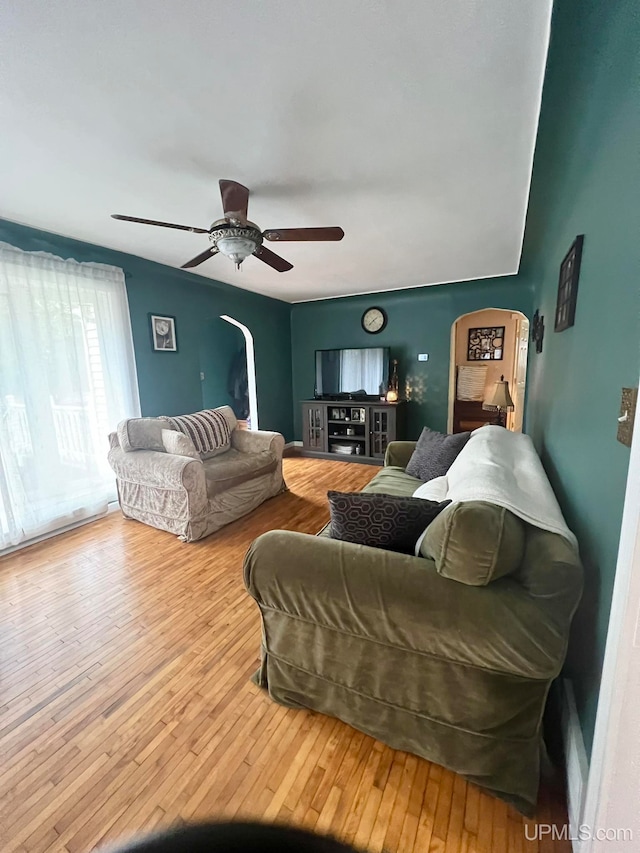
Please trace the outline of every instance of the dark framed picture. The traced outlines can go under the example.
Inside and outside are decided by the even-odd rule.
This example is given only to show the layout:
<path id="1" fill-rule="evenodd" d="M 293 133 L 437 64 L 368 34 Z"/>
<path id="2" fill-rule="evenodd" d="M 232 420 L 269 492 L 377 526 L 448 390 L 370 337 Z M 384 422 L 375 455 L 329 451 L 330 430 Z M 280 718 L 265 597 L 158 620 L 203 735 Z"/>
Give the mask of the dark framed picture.
<path id="1" fill-rule="evenodd" d="M 536 353 L 541 353 L 543 349 L 543 343 L 545 327 L 544 326 L 544 317 L 540 315 L 539 310 L 536 310 L 533 317 L 533 321 L 531 327 L 531 338 L 534 343 L 535 341 L 535 347 Z"/>
<path id="2" fill-rule="evenodd" d="M 175 317 L 164 315 L 157 315 L 149 313 L 149 318 L 152 347 L 154 351 L 173 352 L 178 352 L 176 329 L 176 322 Z"/>
<path id="3" fill-rule="evenodd" d="M 471 361 L 478 360 L 503 360 L 505 327 L 500 327 L 469 328 L 468 337 L 468 351 L 467 360 Z"/>
<path id="4" fill-rule="evenodd" d="M 578 235 L 561 264 L 559 278 L 554 330 L 556 332 L 560 332 L 574 325 L 581 258 L 584 239 L 584 235 Z"/>

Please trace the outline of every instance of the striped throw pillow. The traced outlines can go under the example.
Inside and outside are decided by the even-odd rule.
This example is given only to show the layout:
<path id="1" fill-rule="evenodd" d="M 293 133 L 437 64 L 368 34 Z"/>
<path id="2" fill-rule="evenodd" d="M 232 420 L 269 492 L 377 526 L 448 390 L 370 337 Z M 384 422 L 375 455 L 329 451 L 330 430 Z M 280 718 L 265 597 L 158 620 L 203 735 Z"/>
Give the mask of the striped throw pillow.
<path id="1" fill-rule="evenodd" d="M 230 443 L 230 430 L 228 421 L 220 411 L 213 409 L 209 409 L 192 414 L 173 417 L 165 417 L 166 421 L 170 423 L 173 428 L 188 436 L 192 441 L 197 452 L 206 458 L 229 449 Z"/>
<path id="2" fill-rule="evenodd" d="M 457 389 L 457 399 L 465 401 L 483 401 L 485 394 L 485 388 L 487 377 L 487 366 L 458 366 Z"/>

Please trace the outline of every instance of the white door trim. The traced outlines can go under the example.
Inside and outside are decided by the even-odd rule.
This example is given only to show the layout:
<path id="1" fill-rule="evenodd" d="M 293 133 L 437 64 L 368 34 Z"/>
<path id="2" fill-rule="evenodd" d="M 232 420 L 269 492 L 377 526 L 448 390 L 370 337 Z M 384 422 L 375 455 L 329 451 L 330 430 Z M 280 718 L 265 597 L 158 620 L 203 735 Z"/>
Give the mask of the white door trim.
<path id="1" fill-rule="evenodd" d="M 259 430 L 256 379 L 255 358 L 254 343 L 252 334 L 246 326 L 228 315 L 220 315 L 220 318 L 237 327 L 241 330 L 245 339 L 246 349 L 248 388 L 250 419 L 250 426 L 252 430 Z"/>
<path id="2" fill-rule="evenodd" d="M 636 417 L 634 427 L 609 624 L 584 810 L 580 823 L 584 840 L 580 846 L 581 853 L 622 853 L 640 850 L 640 810 L 638 806 L 638 793 L 640 782 L 640 417 Z M 595 837 L 597 832 L 608 834 L 611 840 Z M 619 834 L 630 830 L 634 838 Z M 616 841 L 611 837 L 618 832 Z"/>

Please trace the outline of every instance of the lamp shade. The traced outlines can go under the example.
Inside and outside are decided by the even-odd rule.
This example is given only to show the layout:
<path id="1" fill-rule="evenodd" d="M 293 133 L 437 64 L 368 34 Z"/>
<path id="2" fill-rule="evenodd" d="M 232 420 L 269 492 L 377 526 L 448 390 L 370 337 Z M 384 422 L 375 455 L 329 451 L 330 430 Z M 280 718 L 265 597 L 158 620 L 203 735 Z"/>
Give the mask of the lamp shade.
<path id="1" fill-rule="evenodd" d="M 509 391 L 508 381 L 505 380 L 503 375 L 500 380 L 495 382 L 493 388 L 489 394 L 485 399 L 483 403 L 483 408 L 489 410 L 493 409 L 502 410 L 510 410 L 514 409 L 514 404 Z"/>

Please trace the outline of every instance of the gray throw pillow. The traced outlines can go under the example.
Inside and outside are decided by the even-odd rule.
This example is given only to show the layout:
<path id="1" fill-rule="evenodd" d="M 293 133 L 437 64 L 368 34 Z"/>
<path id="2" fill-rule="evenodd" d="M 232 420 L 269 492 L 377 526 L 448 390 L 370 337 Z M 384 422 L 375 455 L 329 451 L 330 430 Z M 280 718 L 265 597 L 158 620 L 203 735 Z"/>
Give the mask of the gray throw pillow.
<path id="1" fill-rule="evenodd" d="M 422 432 L 406 468 L 406 473 L 425 482 L 445 475 L 455 459 L 469 439 L 471 432 L 465 432 L 447 435 L 431 430 L 425 426 Z"/>
<path id="2" fill-rule="evenodd" d="M 451 502 L 447 501 L 439 503 L 417 498 L 374 493 L 345 493 L 328 491 L 331 520 L 331 537 L 344 541 L 413 555 L 416 542 L 430 522 Z"/>

